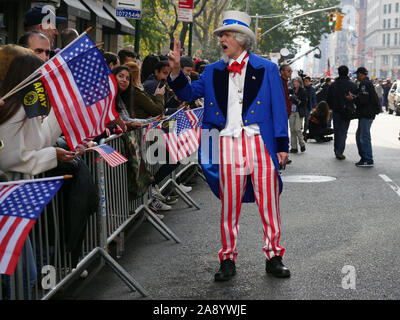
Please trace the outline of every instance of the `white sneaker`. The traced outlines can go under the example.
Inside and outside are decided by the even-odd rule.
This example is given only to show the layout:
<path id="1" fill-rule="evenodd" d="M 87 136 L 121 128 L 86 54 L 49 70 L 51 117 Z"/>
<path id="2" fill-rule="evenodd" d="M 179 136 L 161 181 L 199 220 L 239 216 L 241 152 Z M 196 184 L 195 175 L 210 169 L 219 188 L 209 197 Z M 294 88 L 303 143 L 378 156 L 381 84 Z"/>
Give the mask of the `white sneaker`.
<path id="1" fill-rule="evenodd" d="M 164 202 L 165 200 L 166 202 L 166 199 L 161 193 L 157 185 L 155 187 L 151 187 L 151 196 L 154 198 Z"/>
<path id="2" fill-rule="evenodd" d="M 157 199 L 154 199 L 151 203 L 150 205 L 157 211 L 167 211 L 171 210 L 171 206 L 168 205 Z"/>
<path id="3" fill-rule="evenodd" d="M 180 184 L 179 186 L 182 190 L 183 191 L 186 193 L 187 193 L 191 191 L 192 191 L 192 187 L 183 185 L 184 184 Z"/>

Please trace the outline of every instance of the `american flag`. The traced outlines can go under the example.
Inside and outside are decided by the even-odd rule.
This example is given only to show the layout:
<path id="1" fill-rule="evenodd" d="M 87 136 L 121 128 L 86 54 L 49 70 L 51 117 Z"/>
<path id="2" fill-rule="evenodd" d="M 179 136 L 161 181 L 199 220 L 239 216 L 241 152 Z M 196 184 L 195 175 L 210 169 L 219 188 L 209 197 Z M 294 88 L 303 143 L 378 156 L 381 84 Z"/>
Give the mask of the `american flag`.
<path id="1" fill-rule="evenodd" d="M 170 156 L 170 162 L 175 163 L 189 156 L 198 149 L 199 145 L 198 139 L 195 131 L 183 107 L 182 108 L 161 123 L 156 126 L 155 128 L 162 130 L 166 145 L 168 151 Z"/>
<path id="2" fill-rule="evenodd" d="M 203 117 L 204 111 L 204 107 L 200 108 L 193 109 L 186 111 L 186 113 L 196 133 L 198 140 L 200 141 L 201 134 L 201 130 Z"/>
<path id="3" fill-rule="evenodd" d="M 46 206 L 51 200 L 63 184 L 63 177 L 56 177 L 55 180 L 22 183 L 15 181 L 0 184 L 0 274 L 12 275 L 13 274 L 21 252 L 24 243 L 32 227 Z"/>
<path id="4" fill-rule="evenodd" d="M 96 146 L 89 149 L 97 151 L 108 164 L 112 167 L 114 167 L 128 161 L 128 159 L 111 147 L 111 146 L 103 144 L 103 145 Z"/>
<path id="5" fill-rule="evenodd" d="M 59 123 L 70 148 L 73 149 L 80 144 L 85 144 L 105 131 L 107 123 L 118 117 L 115 107 L 115 97 L 117 93 L 117 86 L 115 78 L 97 47 L 85 33 L 73 43 L 60 52 L 40 69 L 43 82 Z"/>

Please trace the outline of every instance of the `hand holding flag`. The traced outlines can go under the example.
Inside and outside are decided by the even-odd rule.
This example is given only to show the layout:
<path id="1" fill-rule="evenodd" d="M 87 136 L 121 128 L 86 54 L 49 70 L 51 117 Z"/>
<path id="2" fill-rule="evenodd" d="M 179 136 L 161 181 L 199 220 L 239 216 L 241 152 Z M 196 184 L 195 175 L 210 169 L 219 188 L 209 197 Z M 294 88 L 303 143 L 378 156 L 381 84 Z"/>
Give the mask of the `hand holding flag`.
<path id="1" fill-rule="evenodd" d="M 86 149 L 87 150 L 93 150 L 99 153 L 108 164 L 112 167 L 118 166 L 119 165 L 128 161 L 128 159 L 108 145 L 103 144 L 98 146 L 97 146 Z"/>
<path id="2" fill-rule="evenodd" d="M 51 200 L 62 186 L 63 179 L 72 176 L 58 177 L 30 180 L 12 181 L 4 183 L 0 183 L 0 274 L 12 275 L 13 274 L 21 252 L 24 243 L 32 227 L 46 206 Z"/>

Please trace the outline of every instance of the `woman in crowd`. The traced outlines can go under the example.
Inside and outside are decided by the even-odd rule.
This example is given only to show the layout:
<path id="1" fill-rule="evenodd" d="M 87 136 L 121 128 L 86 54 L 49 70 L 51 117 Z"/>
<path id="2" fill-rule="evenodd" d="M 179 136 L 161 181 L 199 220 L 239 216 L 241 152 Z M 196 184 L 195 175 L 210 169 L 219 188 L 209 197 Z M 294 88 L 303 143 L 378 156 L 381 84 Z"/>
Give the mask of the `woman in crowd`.
<path id="1" fill-rule="evenodd" d="M 305 141 L 311 138 L 316 140 L 318 142 L 324 142 L 331 141 L 333 137 L 325 137 L 334 133 L 333 129 L 327 127 L 330 116 L 330 112 L 328 104 L 324 101 L 321 101 L 313 111 L 311 112 L 309 120 L 309 133 L 305 135 Z"/>
<path id="2" fill-rule="evenodd" d="M 18 93 L 11 96 L 4 101 L 6 103 L 0 109 L 0 136 L 3 141 L 4 147 L 0 152 L 0 170 L 6 172 L 17 172 L 30 175 L 35 175 L 51 169 L 57 167 L 57 161 L 71 161 L 75 156 L 75 152 L 53 147 L 57 139 L 62 133 L 54 113 L 53 109 L 51 109 L 49 115 L 43 120 L 39 117 L 28 119 L 23 106 L 23 98 Z M 12 62 L 5 77 L 2 87 L 0 89 L 0 97 L 6 94 L 42 65 L 43 61 L 39 58 L 32 54 L 28 54 L 15 57 Z"/>
<path id="3" fill-rule="evenodd" d="M 32 178 L 32 176 L 49 170 L 56 167 L 59 161 L 67 162 L 75 159 L 75 153 L 53 146 L 57 139 L 61 134 L 61 130 L 54 113 L 51 108 L 49 114 L 44 120 L 39 117 L 29 119 L 26 115 L 23 105 L 23 98 L 19 92 L 0 102 L 0 134 L 2 145 L 0 152 L 0 170 L 4 172 L 8 179 L 13 179 L 13 172 L 22 173 L 26 179 Z M 2 85 L 0 89 L 0 97 L 2 97 L 15 87 L 38 68 L 42 65 L 43 61 L 25 49 L 16 46 L 7 48 L 7 58 L 2 65 L 1 75 Z M 24 298 L 27 299 L 30 291 L 36 282 L 37 272 L 31 243 L 28 236 L 21 256 L 23 260 L 23 276 Z M 6 279 L 7 289 L 10 281 Z M 5 54 L 3 46 L 0 51 Z M 29 273 L 24 269 L 29 267 Z"/>
<path id="4" fill-rule="evenodd" d="M 115 75 L 118 86 L 118 93 L 116 101 L 116 107 L 117 111 L 129 129 L 139 128 L 148 123 L 161 120 L 163 111 L 163 88 L 159 90 L 161 97 L 157 99 L 162 103 L 160 109 L 153 100 L 139 87 L 140 83 L 139 76 L 139 68 L 137 64 L 132 62 L 125 65 L 114 68 L 112 71 Z M 155 192 L 154 188 L 152 188 L 153 194 L 157 196 L 152 202 L 152 206 L 156 211 L 161 210 L 169 210 L 172 208 L 160 201 L 165 199 L 159 192 Z M 135 137 L 131 136 L 128 145 L 134 146 L 130 149 L 135 154 L 131 161 L 139 163 L 142 161 L 137 153 L 139 147 Z M 134 190 L 133 186 L 139 186 L 142 184 L 147 184 L 146 178 L 147 177 L 133 174 L 136 178 L 130 180 L 131 189 L 132 195 L 139 190 Z M 145 118 L 132 118 L 136 116 L 136 110 L 142 110 L 142 115 L 147 110 Z M 142 175 L 146 175 L 148 172 L 142 172 Z M 163 218 L 163 215 L 158 215 L 159 218 Z M 145 189 L 146 185 L 141 188 Z M 130 69 L 128 65 L 132 67 Z"/>
<path id="5" fill-rule="evenodd" d="M 155 67 L 160 60 L 159 56 L 154 54 L 150 54 L 144 58 L 141 69 L 141 82 L 144 83 L 150 75 L 152 75 L 154 72 Z"/>
<path id="6" fill-rule="evenodd" d="M 303 80 L 299 77 L 297 77 L 292 80 L 292 86 L 293 88 L 289 90 L 289 96 L 292 107 L 291 113 L 289 117 L 290 134 L 290 143 L 291 147 L 290 152 L 293 153 L 298 153 L 298 143 L 300 146 L 301 152 L 305 152 L 305 143 L 303 138 L 302 129 L 302 125 L 304 118 L 306 114 L 307 102 L 306 94 L 303 85 Z"/>
<path id="7" fill-rule="evenodd" d="M 131 104 L 131 108 L 129 109 L 131 116 L 144 119 L 151 117 L 155 117 L 163 114 L 165 110 L 164 108 L 164 104 L 165 84 L 161 88 L 157 87 L 153 95 L 150 95 L 144 91 L 143 86 L 140 80 L 140 70 L 138 65 L 134 62 L 130 62 L 124 65 L 129 68 L 131 74 L 132 84 L 132 94 L 133 104 Z"/>

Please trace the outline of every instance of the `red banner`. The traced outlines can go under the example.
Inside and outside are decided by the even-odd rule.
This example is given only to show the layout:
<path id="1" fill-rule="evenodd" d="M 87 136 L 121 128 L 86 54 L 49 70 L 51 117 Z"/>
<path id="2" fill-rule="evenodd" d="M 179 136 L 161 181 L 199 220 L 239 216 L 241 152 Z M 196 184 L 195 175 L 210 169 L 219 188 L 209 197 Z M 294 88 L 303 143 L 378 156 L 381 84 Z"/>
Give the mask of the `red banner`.
<path id="1" fill-rule="evenodd" d="M 186 9 L 193 9 L 193 0 L 179 0 L 178 5 L 179 8 Z"/>
<path id="2" fill-rule="evenodd" d="M 179 0 L 178 5 L 178 21 L 191 22 L 193 21 L 193 0 Z"/>

